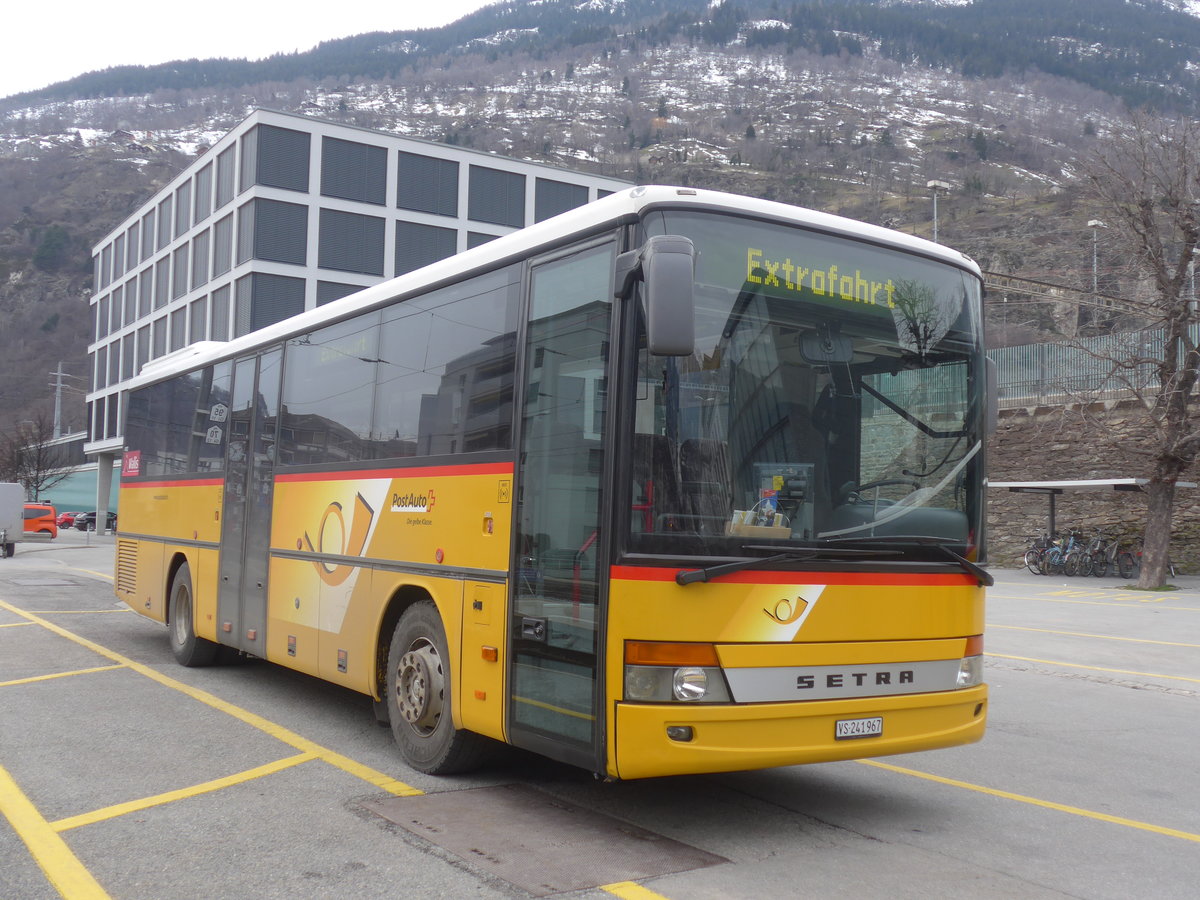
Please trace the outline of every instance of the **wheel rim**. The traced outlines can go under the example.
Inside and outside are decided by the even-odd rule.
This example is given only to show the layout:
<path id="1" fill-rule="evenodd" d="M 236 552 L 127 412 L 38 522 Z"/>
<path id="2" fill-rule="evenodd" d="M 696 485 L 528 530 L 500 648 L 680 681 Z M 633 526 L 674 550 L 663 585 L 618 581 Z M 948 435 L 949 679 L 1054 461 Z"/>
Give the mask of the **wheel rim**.
<path id="1" fill-rule="evenodd" d="M 171 609 L 172 629 L 176 644 L 181 646 L 187 642 L 191 635 L 190 616 L 191 612 L 190 593 L 183 584 L 176 586 L 172 599 Z"/>
<path id="2" fill-rule="evenodd" d="M 445 679 L 441 660 L 436 647 L 426 639 L 419 639 L 400 659 L 397 672 L 395 698 L 400 717 L 419 735 L 430 735 L 437 726 L 443 713 Z"/>

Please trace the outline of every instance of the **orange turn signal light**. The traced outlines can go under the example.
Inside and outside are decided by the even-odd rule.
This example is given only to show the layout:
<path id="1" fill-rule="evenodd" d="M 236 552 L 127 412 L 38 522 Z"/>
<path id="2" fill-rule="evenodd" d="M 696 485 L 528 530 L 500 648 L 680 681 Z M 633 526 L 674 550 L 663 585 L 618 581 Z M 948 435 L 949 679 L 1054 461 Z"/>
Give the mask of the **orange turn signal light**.
<path id="1" fill-rule="evenodd" d="M 716 667 L 720 665 L 715 646 L 708 643 L 628 641 L 625 644 L 625 664 L 632 665 L 691 666 Z"/>
<path id="2" fill-rule="evenodd" d="M 983 655 L 984 651 L 984 636 L 980 634 L 967 637 L 965 650 L 962 656 L 966 657 Z"/>

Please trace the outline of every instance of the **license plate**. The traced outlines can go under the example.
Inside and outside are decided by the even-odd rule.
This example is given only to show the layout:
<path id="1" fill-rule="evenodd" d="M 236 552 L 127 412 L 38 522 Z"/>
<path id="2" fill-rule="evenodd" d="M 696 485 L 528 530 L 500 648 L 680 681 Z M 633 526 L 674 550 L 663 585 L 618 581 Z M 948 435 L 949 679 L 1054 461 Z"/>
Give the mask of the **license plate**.
<path id="1" fill-rule="evenodd" d="M 883 718 L 878 717 L 835 721 L 835 739 L 842 740 L 872 737 L 882 735 L 883 727 Z"/>

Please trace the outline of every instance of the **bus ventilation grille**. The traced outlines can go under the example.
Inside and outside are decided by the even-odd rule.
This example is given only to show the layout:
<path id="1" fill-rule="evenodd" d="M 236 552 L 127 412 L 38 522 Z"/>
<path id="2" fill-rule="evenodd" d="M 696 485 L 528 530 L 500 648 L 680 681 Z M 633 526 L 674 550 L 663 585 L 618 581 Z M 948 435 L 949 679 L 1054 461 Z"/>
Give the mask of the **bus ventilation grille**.
<path id="1" fill-rule="evenodd" d="M 115 588 L 118 592 L 129 593 L 135 592 L 136 584 L 137 558 L 137 543 L 133 541 L 127 541 L 119 540 L 117 546 L 117 554 L 115 572 Z"/>

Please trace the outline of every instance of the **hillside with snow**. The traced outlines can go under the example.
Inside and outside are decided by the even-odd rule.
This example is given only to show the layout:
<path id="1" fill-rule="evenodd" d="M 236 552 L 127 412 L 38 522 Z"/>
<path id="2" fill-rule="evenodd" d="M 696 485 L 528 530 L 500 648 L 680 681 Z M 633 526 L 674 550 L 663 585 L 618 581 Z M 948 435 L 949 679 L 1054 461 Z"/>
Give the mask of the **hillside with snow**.
<path id="1" fill-rule="evenodd" d="M 260 106 L 636 180 L 709 186 L 812 206 L 928 236 L 931 230 L 930 180 L 953 186 L 940 205 L 940 239 L 972 255 L 989 271 L 1080 287 L 1092 282 L 1090 216 L 1079 200 L 1078 167 L 1128 104 L 1143 101 L 1184 112 L 1199 94 L 1200 0 L 1058 0 L 847 0 L 709 3 L 705 0 L 515 0 L 494 5 L 442 30 L 358 36 L 259 62 L 216 60 L 92 73 L 46 91 L 0 100 L 0 314 L 10 326 L 0 333 L 0 408 L 26 409 L 46 401 L 46 373 L 62 358 L 68 371 L 85 377 L 91 245 L 250 110 Z M 1025 305 L 1021 315 L 989 311 L 994 342 L 1014 342 L 1065 328 L 1052 312 Z"/>

